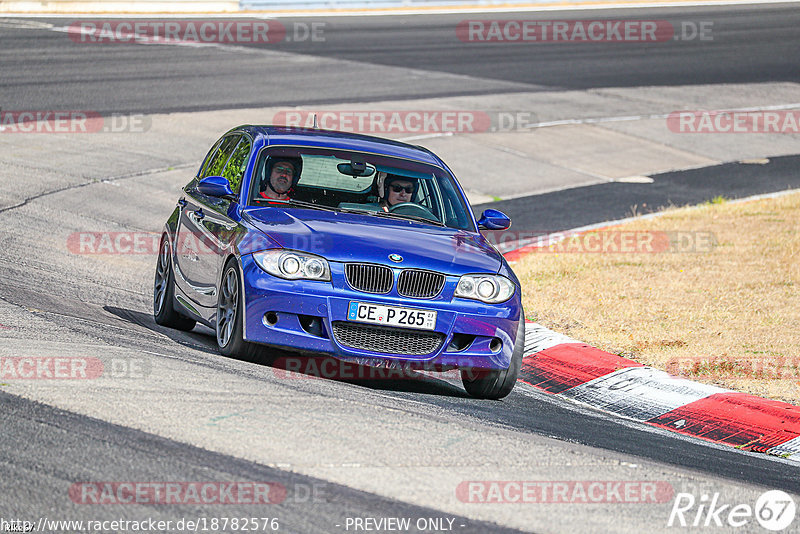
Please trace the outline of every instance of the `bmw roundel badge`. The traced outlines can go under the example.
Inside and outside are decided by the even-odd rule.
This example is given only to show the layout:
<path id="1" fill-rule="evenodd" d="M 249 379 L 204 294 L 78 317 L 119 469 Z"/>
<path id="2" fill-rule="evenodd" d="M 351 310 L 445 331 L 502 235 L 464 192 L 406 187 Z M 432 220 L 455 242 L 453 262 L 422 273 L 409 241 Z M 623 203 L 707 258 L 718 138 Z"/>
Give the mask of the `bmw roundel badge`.
<path id="1" fill-rule="evenodd" d="M 387 257 L 392 261 L 398 263 L 403 261 L 403 257 L 397 254 L 393 254 L 395 253 L 391 254 Z"/>

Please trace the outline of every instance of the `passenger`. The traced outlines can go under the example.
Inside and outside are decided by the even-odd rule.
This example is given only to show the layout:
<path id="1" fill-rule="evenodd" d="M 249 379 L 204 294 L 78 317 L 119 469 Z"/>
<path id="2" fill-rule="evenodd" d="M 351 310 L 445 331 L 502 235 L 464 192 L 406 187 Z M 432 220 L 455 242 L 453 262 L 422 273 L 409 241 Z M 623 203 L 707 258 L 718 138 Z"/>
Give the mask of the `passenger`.
<path id="1" fill-rule="evenodd" d="M 379 204 L 384 211 L 388 212 L 390 208 L 398 204 L 403 203 L 411 202 L 418 186 L 416 181 L 403 176 L 381 173 L 378 178 L 377 182 L 378 194 L 380 200 Z"/>
<path id="2" fill-rule="evenodd" d="M 277 157 L 279 158 L 270 158 L 268 165 L 268 173 L 269 179 L 262 183 L 260 194 L 262 198 L 274 200 L 289 200 L 294 188 L 299 180 L 300 174 L 302 167 L 302 160 L 299 158 Z"/>

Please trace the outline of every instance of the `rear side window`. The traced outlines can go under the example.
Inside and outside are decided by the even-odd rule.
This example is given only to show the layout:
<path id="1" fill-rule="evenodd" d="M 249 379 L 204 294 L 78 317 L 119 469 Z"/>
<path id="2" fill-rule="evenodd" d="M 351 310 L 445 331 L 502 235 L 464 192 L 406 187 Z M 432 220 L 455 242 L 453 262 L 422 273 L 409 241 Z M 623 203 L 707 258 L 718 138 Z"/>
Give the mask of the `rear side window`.
<path id="1" fill-rule="evenodd" d="M 221 174 L 229 183 L 232 191 L 238 195 L 241 187 L 241 181 L 247 166 L 251 146 L 250 142 L 246 137 L 242 136 L 240 141 L 233 151 L 224 168 Z"/>
<path id="2" fill-rule="evenodd" d="M 221 175 L 226 163 L 233 152 L 242 135 L 236 134 L 224 138 L 219 146 L 218 150 L 207 164 L 200 177 L 201 179 L 210 176 L 221 176 Z"/>

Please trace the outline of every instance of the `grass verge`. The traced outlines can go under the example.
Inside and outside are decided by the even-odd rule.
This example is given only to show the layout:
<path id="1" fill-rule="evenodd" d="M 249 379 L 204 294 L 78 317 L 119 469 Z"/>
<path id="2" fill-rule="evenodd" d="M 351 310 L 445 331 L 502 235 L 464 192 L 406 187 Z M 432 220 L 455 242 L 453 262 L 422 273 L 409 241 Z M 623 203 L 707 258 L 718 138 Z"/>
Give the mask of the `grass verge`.
<path id="1" fill-rule="evenodd" d="M 800 405 L 800 192 L 779 197 L 730 204 L 721 198 L 700 206 L 668 209 L 661 216 L 567 238 L 526 255 L 513 266 L 523 286 L 523 300 L 529 319 L 607 351 L 687 378 Z"/>

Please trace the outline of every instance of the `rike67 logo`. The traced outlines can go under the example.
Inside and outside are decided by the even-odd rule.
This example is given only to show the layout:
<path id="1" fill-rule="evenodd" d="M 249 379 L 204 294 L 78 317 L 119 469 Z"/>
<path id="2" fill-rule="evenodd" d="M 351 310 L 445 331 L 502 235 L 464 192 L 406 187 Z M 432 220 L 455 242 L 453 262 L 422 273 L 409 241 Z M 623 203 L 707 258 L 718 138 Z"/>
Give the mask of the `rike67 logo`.
<path id="1" fill-rule="evenodd" d="M 756 501 L 754 506 L 745 503 L 733 504 L 722 501 L 720 493 L 704 494 L 698 499 L 692 493 L 677 493 L 667 523 L 667 527 L 707 528 L 711 527 L 740 528 L 751 524 L 754 518 L 761 527 L 770 531 L 781 531 L 792 525 L 796 512 L 796 504 L 791 496 L 781 490 L 771 490 L 762 494 Z"/>

